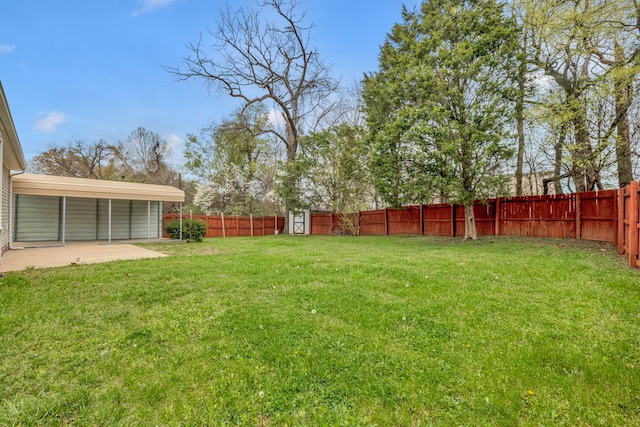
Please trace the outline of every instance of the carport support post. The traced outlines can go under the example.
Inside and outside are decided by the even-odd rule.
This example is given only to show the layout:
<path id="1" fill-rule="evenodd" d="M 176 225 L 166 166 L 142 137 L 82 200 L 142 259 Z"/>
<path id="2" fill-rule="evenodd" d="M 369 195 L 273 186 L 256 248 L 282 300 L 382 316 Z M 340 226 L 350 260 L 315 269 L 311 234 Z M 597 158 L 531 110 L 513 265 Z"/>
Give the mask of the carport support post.
<path id="1" fill-rule="evenodd" d="M 151 239 L 150 238 L 150 225 L 151 207 L 151 201 L 148 201 L 148 208 L 147 227 L 147 240 Z"/>
<path id="2" fill-rule="evenodd" d="M 108 243 L 111 244 L 112 234 L 112 199 L 109 199 L 108 204 Z"/>
<path id="3" fill-rule="evenodd" d="M 65 244 L 66 224 L 66 196 L 63 196 L 62 217 L 62 234 L 61 238 L 63 247 Z"/>
<path id="4" fill-rule="evenodd" d="M 180 215 L 179 219 L 180 229 L 180 240 L 183 240 L 183 207 L 181 202 L 180 204 Z"/>

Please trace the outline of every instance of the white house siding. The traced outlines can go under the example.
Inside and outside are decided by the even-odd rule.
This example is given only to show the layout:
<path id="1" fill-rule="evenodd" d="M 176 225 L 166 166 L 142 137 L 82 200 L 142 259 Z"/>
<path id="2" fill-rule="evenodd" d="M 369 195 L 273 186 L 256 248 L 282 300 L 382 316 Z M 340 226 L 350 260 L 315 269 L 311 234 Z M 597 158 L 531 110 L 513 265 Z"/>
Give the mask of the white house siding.
<path id="1" fill-rule="evenodd" d="M 0 233 L 0 245 L 2 252 L 6 251 L 9 247 L 11 234 L 9 224 L 10 226 L 10 198 L 9 194 L 10 190 L 9 188 L 10 170 L 6 165 L 3 165 L 2 172 L 2 210 L 1 214 L 2 230 Z"/>

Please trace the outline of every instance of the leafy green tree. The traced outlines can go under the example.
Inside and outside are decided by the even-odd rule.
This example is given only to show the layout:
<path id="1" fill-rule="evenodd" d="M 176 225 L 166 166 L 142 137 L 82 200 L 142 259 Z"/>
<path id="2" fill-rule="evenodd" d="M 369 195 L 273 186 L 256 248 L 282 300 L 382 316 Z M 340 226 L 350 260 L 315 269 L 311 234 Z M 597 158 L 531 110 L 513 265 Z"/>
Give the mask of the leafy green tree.
<path id="1" fill-rule="evenodd" d="M 513 156 L 513 149 L 507 144 L 508 130 L 513 121 L 513 100 L 515 96 L 519 49 L 519 30 L 514 20 L 505 17 L 501 4 L 496 1 L 464 0 L 437 0 L 423 2 L 419 10 L 410 11 L 403 7 L 403 23 L 395 25 L 381 50 L 379 71 L 364 78 L 364 96 L 372 144 L 375 148 L 374 174 L 380 174 L 375 184 L 382 196 L 391 204 L 402 202 L 380 184 L 381 179 L 387 179 L 406 193 L 416 189 L 414 173 L 423 170 L 426 190 L 434 191 L 450 201 L 465 204 L 466 228 L 465 238 L 477 239 L 473 206 L 473 201 L 501 192 L 504 183 L 499 171 L 504 163 Z M 416 170 L 403 169 L 397 159 L 411 158 Z M 401 143 L 407 148 L 399 157 L 397 148 Z M 381 168 L 378 164 L 390 165 Z"/>
<path id="2" fill-rule="evenodd" d="M 194 202 L 206 213 L 249 214 L 272 214 L 280 208 L 273 189 L 276 176 L 277 152 L 272 139 L 268 137 L 268 113 L 262 104 L 255 104 L 246 108 L 236 111 L 233 115 L 219 123 L 215 123 L 204 129 L 199 136 L 193 135 L 188 136 L 184 151 L 185 167 L 198 178 L 199 183 Z"/>
<path id="3" fill-rule="evenodd" d="M 365 140 L 366 132 L 362 126 L 342 124 L 330 129 L 313 133 L 301 139 L 300 152 L 296 161 L 302 190 L 301 194 L 302 204 L 318 209 L 326 209 L 338 214 L 350 232 L 357 235 L 357 224 L 350 215 L 371 206 L 373 199 L 373 192 L 370 175 L 367 165 L 368 158 Z"/>
<path id="4" fill-rule="evenodd" d="M 616 164 L 619 185 L 624 185 L 632 180 L 632 151 L 629 113 L 633 102 L 633 87 L 639 70 L 640 50 L 638 46 L 640 8 L 635 0 L 604 0 L 595 2 L 587 0 L 543 0 L 537 1 L 521 0 L 525 7 L 529 44 L 529 60 L 548 76 L 553 83 L 547 96 L 541 99 L 537 107 L 539 116 L 545 118 L 544 123 L 554 130 L 553 135 L 556 167 L 553 182 L 569 177 L 577 192 L 607 188 L 607 175 Z M 565 172 L 561 173 L 560 162 Z"/>

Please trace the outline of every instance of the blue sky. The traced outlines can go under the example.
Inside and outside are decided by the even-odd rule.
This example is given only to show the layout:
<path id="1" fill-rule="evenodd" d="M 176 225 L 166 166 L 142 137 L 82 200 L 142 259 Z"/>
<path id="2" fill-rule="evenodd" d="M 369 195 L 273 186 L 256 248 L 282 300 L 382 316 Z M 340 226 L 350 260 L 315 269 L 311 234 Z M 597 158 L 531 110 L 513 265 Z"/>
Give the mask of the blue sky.
<path id="1" fill-rule="evenodd" d="M 4 2 L 0 16 L 0 75 L 26 159 L 46 150 L 52 143 L 63 144 L 74 139 L 124 141 L 131 131 L 140 126 L 158 133 L 174 146 L 174 157 L 178 164 L 185 136 L 227 116 L 239 104 L 223 94 L 209 91 L 203 81 L 176 82 L 161 66 L 179 66 L 188 52 L 185 46 L 208 28 L 214 28 L 219 8 L 225 6 L 256 5 L 254 0 L 219 1 L 209 0 L 23 0 Z M 380 45 L 394 24 L 400 21 L 402 3 L 412 9 L 420 0 L 300 0 L 301 7 L 308 10 L 307 21 L 315 24 L 312 42 L 324 62 L 332 65 L 335 76 L 348 86 L 360 80 L 363 73 L 376 70 Z"/>

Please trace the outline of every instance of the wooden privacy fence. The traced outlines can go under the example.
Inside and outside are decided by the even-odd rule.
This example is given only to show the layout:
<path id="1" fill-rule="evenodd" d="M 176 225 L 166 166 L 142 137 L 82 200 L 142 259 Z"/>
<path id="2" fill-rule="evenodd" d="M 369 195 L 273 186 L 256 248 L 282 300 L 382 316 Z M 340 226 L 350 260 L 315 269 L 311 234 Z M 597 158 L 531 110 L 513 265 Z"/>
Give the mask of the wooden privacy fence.
<path id="1" fill-rule="evenodd" d="M 491 199 L 484 203 L 477 202 L 474 206 L 474 211 L 478 235 L 530 236 L 560 238 L 576 238 L 617 243 L 616 234 L 618 218 L 618 190 L 561 195 L 520 197 Z M 384 209 L 357 213 L 360 235 L 381 235 L 410 234 L 444 236 L 463 236 L 465 232 L 464 205 L 436 204 L 433 205 L 409 206 L 400 209 Z M 311 214 L 311 234 L 330 234 L 342 230 L 341 217 L 323 212 L 322 214 Z"/>
<path id="2" fill-rule="evenodd" d="M 219 216 L 197 215 L 191 215 L 192 219 L 197 219 L 207 223 L 207 229 L 206 238 L 221 237 L 259 236 L 272 235 L 277 231 L 282 234 L 284 226 L 284 217 L 268 216 L 264 217 L 242 216 Z M 164 214 L 164 223 L 181 218 L 179 214 Z M 166 233 L 166 227 L 163 227 L 163 237 L 169 237 Z M 191 216 L 183 214 L 183 220 L 189 219 Z"/>
<path id="3" fill-rule="evenodd" d="M 542 196 L 533 196 L 491 199 L 484 203 L 477 202 L 473 207 L 478 235 L 525 236 L 557 238 L 570 238 L 609 242 L 617 245 L 619 253 L 626 255 L 632 268 L 640 267 L 639 255 L 640 247 L 640 196 L 637 181 L 618 190 Z M 443 236 L 463 236 L 465 232 L 464 206 L 447 204 L 431 204 L 433 205 L 408 206 L 401 209 L 385 209 L 359 212 L 349 215 L 349 220 L 355 224 L 361 235 L 386 235 L 409 234 Z M 193 218 L 204 220 L 208 225 L 206 237 L 261 236 L 282 232 L 284 225 L 284 217 L 230 217 L 194 215 Z M 327 235 L 346 232 L 341 216 L 334 213 L 310 213 L 310 234 Z M 178 214 L 164 214 L 164 221 L 180 218 Z"/>
<path id="4" fill-rule="evenodd" d="M 634 268 L 640 267 L 639 256 L 640 215 L 639 208 L 640 207 L 639 198 L 638 182 L 633 182 L 628 186 L 618 190 L 618 223 L 617 238 L 618 254 L 626 254 L 630 266 Z"/>

